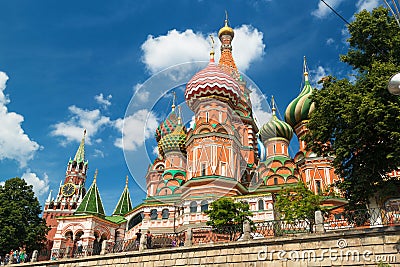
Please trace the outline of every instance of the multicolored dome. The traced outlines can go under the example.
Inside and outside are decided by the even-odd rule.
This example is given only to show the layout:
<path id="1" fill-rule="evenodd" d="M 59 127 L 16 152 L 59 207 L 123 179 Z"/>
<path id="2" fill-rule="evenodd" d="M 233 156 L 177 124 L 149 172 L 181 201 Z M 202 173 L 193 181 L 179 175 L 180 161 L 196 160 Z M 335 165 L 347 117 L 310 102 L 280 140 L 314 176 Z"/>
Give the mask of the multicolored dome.
<path id="1" fill-rule="evenodd" d="M 284 138 L 290 141 L 293 135 L 293 130 L 291 126 L 285 122 L 277 118 L 275 111 L 276 110 L 273 103 L 272 113 L 272 117 L 271 120 L 264 124 L 259 132 L 261 138 L 263 142 L 271 138 L 277 137 Z"/>
<path id="2" fill-rule="evenodd" d="M 156 135 L 155 133 L 156 140 L 157 142 L 161 140 L 161 138 L 168 134 L 172 133 L 174 131 L 178 124 L 178 118 L 173 105 L 172 111 L 166 119 L 165 121 L 160 124 L 156 130 Z"/>
<path id="3" fill-rule="evenodd" d="M 290 126 L 294 127 L 302 121 L 309 119 L 311 114 L 315 108 L 314 104 L 310 98 L 312 94 L 313 90 L 309 82 L 308 77 L 308 73 L 304 71 L 305 80 L 305 84 L 299 96 L 292 101 L 288 106 L 285 113 L 285 120 Z"/>
<path id="4" fill-rule="evenodd" d="M 186 153 L 186 139 L 187 135 L 185 127 L 183 126 L 179 123 L 179 124 L 172 133 L 168 134 L 161 138 L 161 139 L 158 145 L 159 145 L 159 151 L 162 156 L 164 156 L 166 152 L 173 151 L 179 151 L 183 153 Z"/>
<path id="5" fill-rule="evenodd" d="M 207 67 L 195 74 L 187 84 L 185 94 L 186 101 L 189 107 L 192 107 L 193 102 L 197 99 L 204 97 L 218 97 L 232 101 L 233 104 L 236 105 L 240 97 L 239 93 L 241 92 L 239 85 L 234 78 L 229 75 L 224 71 L 217 65 L 215 63 L 212 57 Z"/>

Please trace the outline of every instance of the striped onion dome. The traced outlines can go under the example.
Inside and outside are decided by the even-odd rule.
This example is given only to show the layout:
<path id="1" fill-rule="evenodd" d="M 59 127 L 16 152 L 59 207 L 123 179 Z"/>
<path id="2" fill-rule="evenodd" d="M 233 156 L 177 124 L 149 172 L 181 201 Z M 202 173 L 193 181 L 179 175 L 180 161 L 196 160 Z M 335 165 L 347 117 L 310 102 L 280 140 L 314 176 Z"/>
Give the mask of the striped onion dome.
<path id="1" fill-rule="evenodd" d="M 175 151 L 179 151 L 183 153 L 186 153 L 186 139 L 187 135 L 185 127 L 183 126 L 179 123 L 179 124 L 172 133 L 168 134 L 161 138 L 161 139 L 158 145 L 159 145 L 159 151 L 162 156 L 164 156 L 166 152 Z"/>
<path id="2" fill-rule="evenodd" d="M 274 106 L 273 105 L 272 112 L 272 117 L 270 121 L 264 124 L 259 132 L 259 134 L 263 142 L 267 141 L 268 139 L 276 137 L 285 138 L 285 139 L 290 141 L 293 135 L 293 130 L 291 126 L 285 122 L 277 118 L 275 111 L 276 110 Z"/>
<path id="3" fill-rule="evenodd" d="M 156 130 L 156 134 L 155 135 L 157 142 L 161 140 L 161 138 L 168 134 L 172 133 L 174 131 L 178 124 L 178 117 L 175 111 L 175 108 L 173 104 L 172 111 L 166 119 L 166 120 L 161 123 Z"/>
<path id="4" fill-rule="evenodd" d="M 299 96 L 292 101 L 288 106 L 285 113 L 285 121 L 293 127 L 302 121 L 308 120 L 315 107 L 310 98 L 312 94 L 313 90 L 309 82 L 308 77 L 308 73 L 304 71 L 305 84 Z"/>
<path id="5" fill-rule="evenodd" d="M 192 107 L 194 101 L 200 98 L 205 97 L 217 97 L 227 99 L 233 103 L 233 106 L 237 104 L 240 97 L 239 93 L 240 89 L 239 85 L 234 78 L 222 70 L 219 66 L 215 64 L 213 56 L 212 56 L 209 63 L 207 67 L 195 74 L 187 84 L 185 94 L 186 101 L 189 107 Z"/>

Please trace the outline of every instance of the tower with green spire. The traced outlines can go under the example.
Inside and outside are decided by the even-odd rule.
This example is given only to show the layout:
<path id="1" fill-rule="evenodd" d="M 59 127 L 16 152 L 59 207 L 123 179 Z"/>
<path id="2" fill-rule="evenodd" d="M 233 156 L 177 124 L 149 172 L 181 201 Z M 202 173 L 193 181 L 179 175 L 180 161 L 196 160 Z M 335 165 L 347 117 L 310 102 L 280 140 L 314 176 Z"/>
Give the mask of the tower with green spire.
<path id="1" fill-rule="evenodd" d="M 128 186 L 128 176 L 126 176 L 126 184 L 124 189 L 116 206 L 113 213 L 113 216 L 118 216 L 116 215 L 122 216 L 126 214 L 128 212 L 132 210 L 132 205 L 129 191 Z"/>
<path id="2" fill-rule="evenodd" d="M 75 214 L 80 214 L 95 215 L 100 217 L 104 217 L 105 213 L 103 205 L 98 188 L 96 182 L 98 172 L 96 169 L 93 182 L 86 194 L 82 200 L 82 201 L 75 212 Z"/>

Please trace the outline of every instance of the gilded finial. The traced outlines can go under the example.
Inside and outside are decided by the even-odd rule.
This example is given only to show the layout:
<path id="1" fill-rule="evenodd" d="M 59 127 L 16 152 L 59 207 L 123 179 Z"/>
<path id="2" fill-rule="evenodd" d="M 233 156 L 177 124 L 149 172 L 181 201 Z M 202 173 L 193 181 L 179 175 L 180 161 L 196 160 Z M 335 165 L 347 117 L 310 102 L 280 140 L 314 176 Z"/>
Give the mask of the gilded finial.
<path id="1" fill-rule="evenodd" d="M 308 69 L 305 55 L 304 57 L 303 68 L 304 77 L 306 82 L 308 82 L 308 73 L 307 69 Z"/>
<path id="2" fill-rule="evenodd" d="M 93 183 L 96 183 L 96 181 L 98 173 L 98 169 L 96 169 L 95 172 L 94 176 L 94 180 Z"/>
<path id="3" fill-rule="evenodd" d="M 126 175 L 126 186 L 128 186 L 128 175 Z"/>
<path id="4" fill-rule="evenodd" d="M 276 109 L 275 104 L 274 97 L 272 94 L 271 98 L 272 110 L 272 114 L 275 115 Z"/>
<path id="5" fill-rule="evenodd" d="M 172 111 L 175 111 L 175 106 L 176 108 L 175 104 L 176 98 L 176 93 L 177 92 L 173 91 L 173 98 Z"/>
<path id="6" fill-rule="evenodd" d="M 226 9 L 225 11 L 225 16 L 226 14 L 225 22 L 225 26 L 228 26 L 228 13 Z"/>
<path id="7" fill-rule="evenodd" d="M 182 124 L 181 113 L 181 108 L 179 105 L 178 110 L 178 125 L 181 125 Z"/>
<path id="8" fill-rule="evenodd" d="M 209 36 L 211 40 L 211 46 L 210 57 L 210 61 L 212 61 L 213 63 L 214 59 L 215 52 L 214 49 L 214 44 L 215 44 L 213 36 L 210 34 Z"/>

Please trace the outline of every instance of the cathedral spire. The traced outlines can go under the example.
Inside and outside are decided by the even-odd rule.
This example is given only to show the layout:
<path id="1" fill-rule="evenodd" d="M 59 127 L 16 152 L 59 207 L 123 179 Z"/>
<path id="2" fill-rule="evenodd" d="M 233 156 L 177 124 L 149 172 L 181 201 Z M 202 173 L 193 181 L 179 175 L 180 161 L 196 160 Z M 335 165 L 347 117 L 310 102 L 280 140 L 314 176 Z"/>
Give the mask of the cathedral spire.
<path id="1" fill-rule="evenodd" d="M 82 139 L 75 156 L 74 159 L 77 163 L 84 162 L 85 160 L 85 142 L 86 130 L 85 128 L 83 137 Z"/>
<path id="2" fill-rule="evenodd" d="M 75 214 L 91 214 L 99 216 L 105 216 L 105 213 L 103 205 L 98 188 L 96 183 L 98 171 L 96 170 L 92 184 L 76 210 Z"/>
<path id="3" fill-rule="evenodd" d="M 309 83 L 308 72 L 308 68 L 306 58 L 304 55 L 303 68 L 303 72 L 305 83 Z"/>
<path id="4" fill-rule="evenodd" d="M 126 177 L 126 184 L 124 189 L 117 204 L 113 213 L 113 215 L 121 215 L 121 216 L 132 210 L 132 205 L 129 191 L 128 186 L 128 174 Z"/>
<path id="5" fill-rule="evenodd" d="M 218 36 L 221 42 L 221 56 L 219 61 L 219 65 L 224 67 L 228 69 L 230 73 L 232 70 L 237 71 L 237 68 L 232 56 L 232 47 L 231 43 L 233 39 L 234 35 L 234 31 L 228 24 L 228 15 L 226 11 L 225 25 L 218 31 Z"/>

